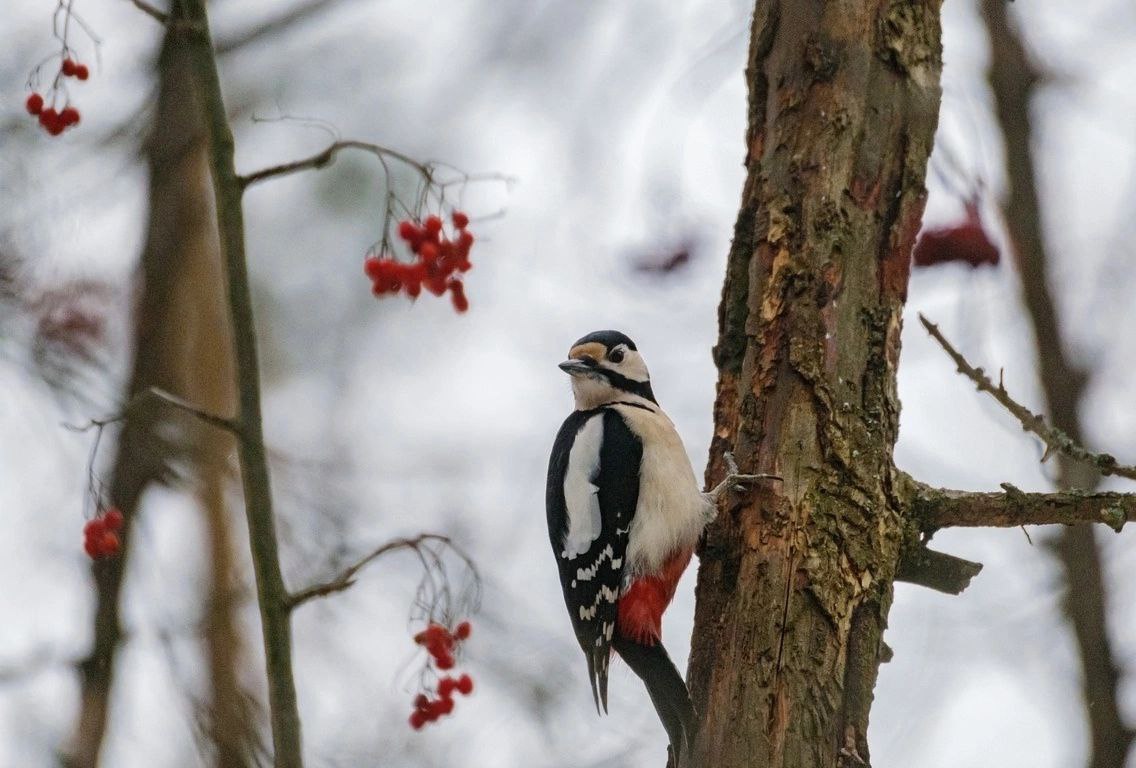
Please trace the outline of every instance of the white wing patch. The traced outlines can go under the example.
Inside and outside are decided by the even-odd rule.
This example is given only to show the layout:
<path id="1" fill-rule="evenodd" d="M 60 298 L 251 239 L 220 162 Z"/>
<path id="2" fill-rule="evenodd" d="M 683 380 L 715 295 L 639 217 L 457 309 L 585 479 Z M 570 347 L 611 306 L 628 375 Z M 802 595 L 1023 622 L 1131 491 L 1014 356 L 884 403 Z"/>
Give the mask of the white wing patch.
<path id="1" fill-rule="evenodd" d="M 597 486 L 592 482 L 598 471 L 603 438 L 604 420 L 602 414 L 589 419 L 577 434 L 570 450 L 567 470 L 564 481 L 564 494 L 568 519 L 562 556 L 569 560 L 588 551 L 591 545 L 601 534 L 602 522 Z"/>
<path id="2" fill-rule="evenodd" d="M 578 609 L 579 616 L 581 620 L 588 621 L 592 620 L 596 617 L 601 600 L 610 603 L 614 603 L 620 598 L 619 590 L 612 590 L 602 585 L 596 595 L 591 607 L 580 605 Z M 606 632 L 606 621 L 605 623 L 605 634 Z"/>

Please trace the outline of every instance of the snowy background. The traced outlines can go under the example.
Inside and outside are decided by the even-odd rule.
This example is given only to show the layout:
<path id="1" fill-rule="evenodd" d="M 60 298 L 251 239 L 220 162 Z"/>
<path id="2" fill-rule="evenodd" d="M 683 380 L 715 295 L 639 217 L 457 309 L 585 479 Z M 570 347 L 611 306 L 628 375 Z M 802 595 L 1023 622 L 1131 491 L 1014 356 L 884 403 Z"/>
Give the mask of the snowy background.
<path id="1" fill-rule="evenodd" d="M 304 607 L 295 618 L 296 678 L 311 766 L 658 766 L 666 740 L 641 685 L 624 666 L 612 674 L 612 716 L 597 719 L 561 598 L 544 528 L 543 485 L 548 447 L 572 400 L 558 363 L 577 336 L 611 326 L 632 335 L 651 367 L 655 392 L 678 425 L 700 476 L 711 432 L 717 304 L 743 174 L 744 68 L 751 5 L 743 2 L 337 1 L 316 19 L 224 59 L 222 72 L 244 172 L 318 151 L 331 136 L 289 116 L 325 120 L 338 134 L 517 178 L 515 184 L 470 186 L 462 203 L 477 218 L 469 313 L 458 317 L 445 301 L 374 300 L 360 269 L 363 252 L 377 238 L 382 192 L 373 158 L 343 156 L 333 167 L 256 188 L 247 197 L 248 242 L 265 357 L 266 414 L 288 582 L 300 586 L 393 536 L 435 529 L 457 538 L 481 565 L 486 593 L 468 653 L 479 690 L 441 725 L 414 734 L 405 723 L 415 678 L 406 614 L 416 578 L 412 559 L 393 557 L 371 567 L 350 593 Z M 89 439 L 60 425 L 111 413 L 124 363 L 129 283 L 142 242 L 147 185 L 136 142 L 146 129 L 158 25 L 120 0 L 87 0 L 75 6 L 102 36 L 101 60 L 83 91 L 84 123 L 60 139 L 49 139 L 22 114 L 27 70 L 50 50 L 50 1 L 7 0 L 0 42 L 0 248 L 22 259 L 21 283 L 33 291 L 83 277 L 111 283 L 111 374 L 83 384 L 89 403 L 57 398 L 34 374 L 28 322 L 15 312 L 0 316 L 0 768 L 51 767 L 77 713 L 77 678 L 70 664 L 88 649 L 93 600 L 89 564 L 79 547 Z M 1059 612 L 1059 573 L 1036 531 L 941 532 L 936 546 L 987 566 L 961 598 L 899 584 L 886 638 L 896 657 L 881 670 L 869 737 L 875 766 L 1065 768 L 1083 763 L 1087 748 L 1075 647 Z M 1136 359 L 1136 174 L 1136 6 L 1123 2 L 1032 0 L 1012 6 L 1053 79 L 1036 102 L 1036 151 L 1055 273 L 1052 282 L 1074 358 L 1095 371 L 1083 412 L 1090 445 L 1136 460 L 1136 417 L 1129 374 Z M 928 482 L 964 489 L 1051 488 L 1037 443 L 959 376 L 912 318 L 923 311 L 978 364 L 1005 369 L 1006 384 L 1025 404 L 1040 405 L 1032 341 L 1011 259 L 994 268 L 938 267 L 913 274 L 901 365 L 899 467 Z M 180 494 L 162 490 L 148 496 L 125 593 L 125 632 L 103 764 L 120 768 L 198 765 L 189 696 L 203 685 L 200 645 L 187 631 L 202 610 L 201 518 Z M 942 182 L 982 178 L 996 192 L 1002 188 L 1001 155 L 984 82 L 987 39 L 970 1 L 949 0 L 944 7 L 946 62 L 940 137 L 966 169 L 936 159 L 927 222 L 942 225 L 960 217 L 961 203 Z M 1128 675 L 1121 696 L 1127 722 L 1136 722 L 1136 531 L 1104 532 L 1114 647 Z M 279 11 L 283 3 L 213 2 L 215 36 L 234 35 Z M 673 657 L 686 660 L 693 610 L 693 567 L 663 629 Z M 640 273 L 634 262 L 690 244 L 690 265 L 664 278 Z M 255 606 L 247 606 L 246 682 L 255 688 L 261 676 Z"/>

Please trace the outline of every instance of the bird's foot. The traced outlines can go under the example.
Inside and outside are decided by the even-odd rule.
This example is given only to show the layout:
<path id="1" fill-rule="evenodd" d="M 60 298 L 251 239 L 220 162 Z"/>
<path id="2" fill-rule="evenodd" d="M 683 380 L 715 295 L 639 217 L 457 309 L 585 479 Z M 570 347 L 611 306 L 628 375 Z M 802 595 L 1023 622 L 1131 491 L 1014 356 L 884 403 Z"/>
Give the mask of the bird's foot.
<path id="1" fill-rule="evenodd" d="M 727 466 L 727 475 L 721 482 L 712 489 L 704 494 L 707 499 L 712 505 L 713 513 L 710 517 L 711 522 L 716 516 L 717 512 L 716 506 L 718 500 L 727 490 L 744 491 L 747 484 L 763 480 L 781 480 L 781 476 L 770 474 L 744 474 L 740 472 L 733 454 L 727 451 L 723 456 Z"/>

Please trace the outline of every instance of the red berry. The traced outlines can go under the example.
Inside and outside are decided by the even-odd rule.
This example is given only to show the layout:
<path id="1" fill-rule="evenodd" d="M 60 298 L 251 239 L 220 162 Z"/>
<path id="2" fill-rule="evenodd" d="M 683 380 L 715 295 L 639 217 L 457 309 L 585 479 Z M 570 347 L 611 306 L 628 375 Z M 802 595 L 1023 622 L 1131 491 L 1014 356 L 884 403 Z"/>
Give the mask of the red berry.
<path id="1" fill-rule="evenodd" d="M 382 260 L 377 257 L 370 257 L 364 260 L 364 271 L 365 275 L 373 280 L 378 279 L 382 271 Z"/>
<path id="2" fill-rule="evenodd" d="M 27 97 L 26 104 L 26 110 L 30 115 L 37 116 L 41 113 L 44 102 L 43 97 L 37 93 L 32 93 Z"/>
<path id="3" fill-rule="evenodd" d="M 463 621 L 457 625 L 454 635 L 457 639 L 462 640 L 469 638 L 471 631 L 471 625 L 469 621 Z"/>
<path id="4" fill-rule="evenodd" d="M 467 231 L 462 231 L 458 239 L 458 243 L 459 249 L 467 253 L 471 247 L 474 241 L 474 236 Z"/>
<path id="5" fill-rule="evenodd" d="M 471 677 L 467 674 L 462 674 L 457 683 L 457 689 L 464 695 L 469 695 L 473 689 L 473 682 Z"/>
<path id="6" fill-rule="evenodd" d="M 405 290 L 409 298 L 416 299 L 421 294 L 422 282 L 408 279 L 405 285 Z"/>
<path id="7" fill-rule="evenodd" d="M 431 242 L 427 242 L 422 244 L 418 252 L 421 259 L 426 262 L 431 263 L 437 260 L 439 253 L 439 246 Z"/>
<path id="8" fill-rule="evenodd" d="M 426 288 L 435 296 L 442 296 L 446 290 L 446 280 L 445 275 L 438 274 L 425 281 Z"/>
<path id="9" fill-rule="evenodd" d="M 456 312 L 463 313 L 468 310 L 469 306 L 468 300 L 464 293 L 464 287 L 462 283 L 456 279 L 449 281 L 448 286 L 451 291 L 451 299 Z"/>
<path id="10" fill-rule="evenodd" d="M 429 706 L 430 702 L 425 694 L 419 693 L 414 700 L 414 705 L 417 710 L 426 710 Z"/>
<path id="11" fill-rule="evenodd" d="M 435 704 L 436 710 L 445 715 L 450 714 L 453 710 L 454 706 L 454 702 L 452 698 L 444 698 L 439 700 Z"/>
<path id="12" fill-rule="evenodd" d="M 89 70 L 86 64 L 77 64 L 75 68 L 75 76 L 81 81 L 86 81 L 89 76 Z"/>
<path id="13" fill-rule="evenodd" d="M 438 687 L 439 696 L 444 699 L 451 698 L 454 690 L 456 689 L 457 684 L 457 680 L 449 676 L 445 676 L 440 681 Z"/>
<path id="14" fill-rule="evenodd" d="M 61 70 L 64 76 L 74 76 L 77 72 L 77 66 L 76 62 L 69 58 L 65 58 L 62 62 Z"/>
<path id="15" fill-rule="evenodd" d="M 76 108 L 68 106 L 60 114 L 60 121 L 66 126 L 74 125 L 80 123 L 80 113 Z"/>
<path id="16" fill-rule="evenodd" d="M 106 521 L 101 517 L 97 517 L 87 522 L 83 529 L 84 535 L 89 538 L 98 538 L 106 531 Z"/>
<path id="17" fill-rule="evenodd" d="M 424 221 L 424 227 L 427 234 L 433 237 L 441 231 L 443 223 L 439 216 L 431 215 Z"/>
<path id="18" fill-rule="evenodd" d="M 119 553 L 121 546 L 119 538 L 114 532 L 106 531 L 98 541 L 99 552 L 101 556 L 113 556 Z"/>
<path id="19" fill-rule="evenodd" d="M 39 118 L 39 122 L 44 128 L 48 128 L 57 120 L 58 114 L 53 107 L 49 107 L 41 110 L 38 116 Z"/>
<path id="20" fill-rule="evenodd" d="M 435 657 L 436 664 L 439 669 L 444 670 L 452 669 L 455 665 L 455 661 L 452 655 L 447 652 L 445 652 Z"/>
<path id="21" fill-rule="evenodd" d="M 117 507 L 111 507 L 103 514 L 103 522 L 106 528 L 111 531 L 117 531 L 122 528 L 124 521 L 123 513 Z"/>
<path id="22" fill-rule="evenodd" d="M 420 710 L 417 710 L 411 714 L 409 718 L 409 724 L 415 731 L 419 730 L 423 727 L 427 720 L 426 713 Z"/>
<path id="23" fill-rule="evenodd" d="M 449 639 L 450 634 L 447 628 L 433 621 L 425 630 L 428 642 L 444 642 Z"/>
<path id="24" fill-rule="evenodd" d="M 87 537 L 84 542 L 84 550 L 89 557 L 96 559 L 99 555 L 99 549 L 95 539 L 91 537 Z"/>
<path id="25" fill-rule="evenodd" d="M 465 229 L 469 223 L 469 217 L 465 213 L 458 211 L 454 211 L 452 215 L 452 219 L 455 227 L 459 229 Z"/>
<path id="26" fill-rule="evenodd" d="M 405 240 L 410 241 L 417 238 L 419 235 L 420 231 L 416 225 L 410 220 L 404 220 L 400 222 L 398 230 L 399 237 Z"/>

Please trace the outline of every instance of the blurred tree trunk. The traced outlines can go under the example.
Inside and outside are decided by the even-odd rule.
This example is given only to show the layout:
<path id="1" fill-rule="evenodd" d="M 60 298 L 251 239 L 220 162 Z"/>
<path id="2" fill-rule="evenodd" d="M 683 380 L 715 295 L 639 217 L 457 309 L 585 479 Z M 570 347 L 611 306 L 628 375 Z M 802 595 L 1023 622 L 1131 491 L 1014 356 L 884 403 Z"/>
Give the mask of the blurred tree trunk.
<path id="1" fill-rule="evenodd" d="M 1032 136 L 1030 110 L 1033 89 L 1039 78 L 1020 38 L 1010 23 L 1004 0 L 983 0 L 982 9 L 991 42 L 990 80 L 1005 149 L 1009 193 L 1002 208 L 1022 280 L 1023 298 L 1034 332 L 1038 352 L 1039 374 L 1051 422 L 1075 441 L 1084 445 L 1079 409 L 1088 375 L 1068 360 L 1059 320 L 1049 287 L 1049 265 L 1031 147 Z M 1107 630 L 1107 596 L 1100 552 L 1091 526 L 1084 523 L 1063 528 L 1050 543 L 1064 568 L 1068 585 L 1063 610 L 1075 634 L 1080 655 L 1084 696 L 1091 739 L 1090 768 L 1116 768 L 1123 766 L 1135 734 L 1121 719 L 1118 701 L 1119 674 Z M 1063 490 L 1073 488 L 1091 491 L 1099 484 L 1100 476 L 1093 467 L 1059 454 L 1057 485 Z"/>
<path id="2" fill-rule="evenodd" d="M 175 34 L 168 34 L 158 61 L 159 97 L 148 149 L 150 210 L 147 238 L 141 260 L 133 373 L 123 402 L 153 386 L 176 394 L 211 412 L 230 415 L 234 410 L 232 359 L 207 150 L 199 106 L 193 98 L 187 58 Z M 128 556 L 135 542 L 130 530 L 145 489 L 169 479 L 176 459 L 190 458 L 199 495 L 205 509 L 212 580 L 205 625 L 205 644 L 211 684 L 207 729 L 215 743 L 216 766 L 240 768 L 252 762 L 248 755 L 250 723 L 247 702 L 236 683 L 240 642 L 233 618 L 232 583 L 233 557 L 223 495 L 233 437 L 158 405 L 132 409 L 119 437 L 107 502 L 121 507 L 127 519 L 122 556 L 98 562 L 92 567 L 98 589 L 93 649 L 80 666 L 81 688 L 80 714 L 63 762 L 70 766 L 97 766 L 108 719 L 116 650 L 120 637 L 120 601 Z"/>
<path id="3" fill-rule="evenodd" d="M 709 481 L 721 477 L 723 452 L 734 450 L 743 471 L 777 472 L 785 482 L 757 486 L 736 499 L 709 530 L 702 550 L 689 678 L 693 699 L 704 720 L 695 761 L 699 766 L 783 766 L 798 768 L 866 765 L 866 729 L 905 528 L 892 456 L 898 425 L 896 374 L 911 247 L 920 226 L 925 199 L 924 179 L 938 114 L 941 61 L 939 3 L 874 0 L 852 3 L 787 0 L 757 3 L 747 72 L 749 100 L 745 183 L 719 312 L 720 332 L 715 358 L 719 371 Z"/>

